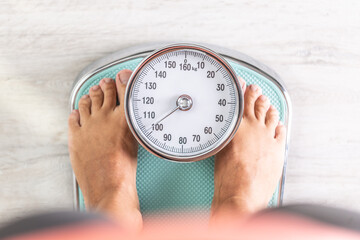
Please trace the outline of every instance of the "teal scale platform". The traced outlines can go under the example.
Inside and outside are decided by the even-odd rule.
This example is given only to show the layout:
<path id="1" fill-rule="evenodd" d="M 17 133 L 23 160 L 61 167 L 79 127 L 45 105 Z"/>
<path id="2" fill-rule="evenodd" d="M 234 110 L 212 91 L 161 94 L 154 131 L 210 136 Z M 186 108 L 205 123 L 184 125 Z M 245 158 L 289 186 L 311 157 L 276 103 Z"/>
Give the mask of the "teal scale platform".
<path id="1" fill-rule="evenodd" d="M 161 214 L 166 214 L 194 211 L 208 213 L 210 208 L 213 194 L 213 186 L 214 156 L 198 162 L 188 163 L 171 162 L 156 157 L 148 152 L 139 145 L 138 156 L 137 183 L 141 211 L 145 217 L 152 213 Z M 287 104 L 281 90 L 270 80 L 251 69 L 234 62 L 228 60 L 235 72 L 245 80 L 247 84 L 257 84 L 262 88 L 263 92 L 270 100 L 273 105 L 279 110 L 281 121 L 285 122 Z M 90 87 L 99 83 L 102 78 L 114 78 L 119 71 L 123 69 L 129 69 L 134 70 L 143 58 L 139 57 L 118 64 L 105 69 L 90 77 L 80 88 L 75 98 L 75 109 L 78 109 L 78 102 L 82 95 L 88 94 Z M 279 187 L 278 187 L 269 203 L 269 207 L 277 206 L 279 202 Z M 81 191 L 79 192 L 78 200 L 80 209 L 85 209 Z"/>

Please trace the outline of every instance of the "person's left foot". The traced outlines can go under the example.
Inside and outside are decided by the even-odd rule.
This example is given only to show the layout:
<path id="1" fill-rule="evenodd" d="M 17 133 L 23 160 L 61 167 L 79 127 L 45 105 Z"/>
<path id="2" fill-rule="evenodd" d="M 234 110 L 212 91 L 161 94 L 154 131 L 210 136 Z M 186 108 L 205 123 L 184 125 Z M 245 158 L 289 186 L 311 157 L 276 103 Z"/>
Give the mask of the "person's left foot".
<path id="1" fill-rule="evenodd" d="M 84 196 L 85 204 L 88 209 L 101 210 L 118 220 L 121 224 L 133 229 L 140 229 L 142 225 L 142 218 L 139 209 L 139 203 L 136 186 L 137 151 L 138 145 L 127 125 L 124 112 L 124 107 L 123 103 L 126 84 L 131 74 L 131 70 L 123 70 L 117 74 L 116 83 L 110 78 L 102 79 L 99 84 L 91 88 L 88 95 L 84 95 L 79 102 L 79 109 L 72 112 L 69 117 L 69 149 L 72 166 L 78 182 Z M 120 105 L 116 107 L 116 97 L 118 95 Z"/>
<path id="2" fill-rule="evenodd" d="M 285 151 L 286 132 L 286 128 L 279 120 L 279 114 L 276 108 L 270 104 L 269 99 L 263 95 L 261 89 L 255 85 L 251 85 L 245 89 L 244 100 L 244 115 L 240 125 L 232 141 L 222 150 L 215 157 L 214 186 L 214 194 L 211 211 L 213 219 L 221 218 L 225 215 L 246 214 L 253 213 L 266 207 L 280 179 L 283 167 Z"/>

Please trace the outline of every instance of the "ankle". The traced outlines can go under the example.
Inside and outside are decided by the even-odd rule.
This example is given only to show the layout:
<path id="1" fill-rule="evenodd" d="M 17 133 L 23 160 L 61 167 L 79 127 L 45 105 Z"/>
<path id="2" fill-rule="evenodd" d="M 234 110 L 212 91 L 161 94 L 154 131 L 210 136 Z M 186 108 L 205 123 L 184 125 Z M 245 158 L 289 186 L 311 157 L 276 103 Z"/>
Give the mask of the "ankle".
<path id="1" fill-rule="evenodd" d="M 141 212 L 140 212 L 138 199 L 130 195 L 125 192 L 114 192 L 113 194 L 109 194 L 103 197 L 96 207 L 95 210 L 103 213 L 107 215 L 111 219 L 120 225 L 125 229 L 129 231 L 140 231 L 142 228 L 142 224 L 143 224 Z"/>
<path id="2" fill-rule="evenodd" d="M 212 217 L 216 217 L 226 215 L 226 216 L 233 215 L 245 215 L 254 213 L 266 207 L 266 205 L 258 204 L 253 203 L 249 198 L 245 197 L 246 198 L 239 196 L 232 196 L 220 201 L 216 204 L 213 204 L 211 211 L 211 215 Z"/>

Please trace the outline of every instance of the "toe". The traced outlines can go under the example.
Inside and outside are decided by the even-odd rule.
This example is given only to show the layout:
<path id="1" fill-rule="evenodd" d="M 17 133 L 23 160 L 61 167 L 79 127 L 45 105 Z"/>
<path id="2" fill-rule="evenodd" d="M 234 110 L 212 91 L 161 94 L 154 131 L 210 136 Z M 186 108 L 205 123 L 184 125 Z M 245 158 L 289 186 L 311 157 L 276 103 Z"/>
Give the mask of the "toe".
<path id="1" fill-rule="evenodd" d="M 256 99 L 261 95 L 261 90 L 258 86 L 254 85 L 250 85 L 246 90 L 244 97 L 244 116 L 250 118 L 256 118 L 254 109 Z"/>
<path id="2" fill-rule="evenodd" d="M 263 121 L 265 124 L 266 113 L 267 115 L 267 110 L 269 109 L 270 105 L 270 103 L 268 99 L 265 95 L 261 95 L 256 101 L 255 104 L 255 114 L 258 120 Z"/>
<path id="3" fill-rule="evenodd" d="M 117 74 L 116 79 L 116 86 L 118 95 L 118 99 L 120 103 L 120 107 L 119 105 L 118 108 L 122 113 L 124 110 L 124 104 L 123 106 L 124 101 L 126 86 L 127 83 L 132 73 L 132 71 L 127 69 L 123 70 L 122 70 Z"/>
<path id="4" fill-rule="evenodd" d="M 279 122 L 275 130 L 275 139 L 276 139 L 281 142 L 284 142 L 286 138 L 286 129 L 284 125 L 280 122 Z"/>
<path id="5" fill-rule="evenodd" d="M 100 87 L 101 86 L 96 85 L 92 87 L 91 87 L 90 91 L 91 105 L 91 112 L 93 113 L 99 110 L 101 107 L 103 103 L 103 100 L 104 96 L 102 91 Z"/>
<path id="6" fill-rule="evenodd" d="M 244 95 L 246 88 L 246 83 L 244 79 L 239 76 L 238 75 L 238 79 L 240 83 L 243 93 Z"/>
<path id="7" fill-rule="evenodd" d="M 80 115 L 80 121 L 86 120 L 90 115 L 91 113 L 91 101 L 89 95 L 83 95 L 79 101 L 79 102 L 78 106 Z"/>
<path id="8" fill-rule="evenodd" d="M 100 86 L 104 95 L 104 98 L 102 108 L 106 109 L 110 109 L 112 110 L 115 108 L 116 104 L 116 88 L 114 80 L 110 78 L 104 78 L 106 79 L 102 79 L 100 83 Z"/>
<path id="9" fill-rule="evenodd" d="M 80 127 L 80 115 L 78 110 L 73 110 L 68 119 L 68 124 L 70 131 L 73 131 Z"/>
<path id="10" fill-rule="evenodd" d="M 272 105 L 271 105 L 268 110 L 266 114 L 265 124 L 270 128 L 273 129 L 278 125 L 279 119 L 279 114 L 276 108 Z"/>

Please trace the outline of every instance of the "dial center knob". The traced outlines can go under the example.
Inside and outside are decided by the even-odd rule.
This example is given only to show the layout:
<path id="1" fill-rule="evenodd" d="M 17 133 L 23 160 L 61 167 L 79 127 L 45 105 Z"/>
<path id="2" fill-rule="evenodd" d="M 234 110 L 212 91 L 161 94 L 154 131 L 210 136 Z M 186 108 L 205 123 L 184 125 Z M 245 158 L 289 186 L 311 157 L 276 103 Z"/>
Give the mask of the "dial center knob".
<path id="1" fill-rule="evenodd" d="M 185 111 L 186 111 L 190 110 L 193 104 L 192 98 L 188 95 L 184 95 L 186 94 L 182 95 L 177 99 L 177 106 L 178 106 L 180 110 Z"/>

